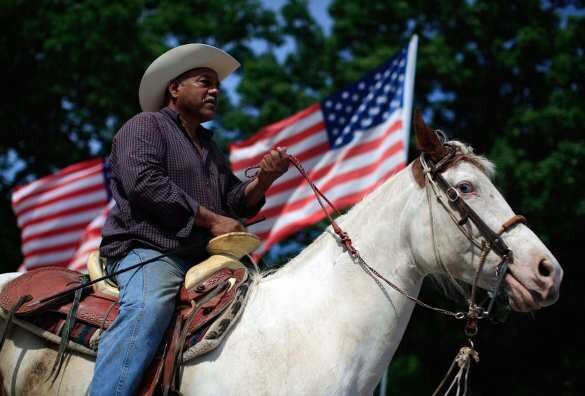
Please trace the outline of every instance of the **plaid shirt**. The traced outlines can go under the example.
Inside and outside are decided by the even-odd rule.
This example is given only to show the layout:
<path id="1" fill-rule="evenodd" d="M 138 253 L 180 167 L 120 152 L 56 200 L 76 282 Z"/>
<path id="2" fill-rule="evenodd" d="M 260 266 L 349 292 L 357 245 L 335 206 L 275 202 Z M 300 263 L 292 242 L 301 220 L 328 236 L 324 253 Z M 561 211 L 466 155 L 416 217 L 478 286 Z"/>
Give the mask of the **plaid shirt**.
<path id="1" fill-rule="evenodd" d="M 158 250 L 173 249 L 186 245 L 194 244 L 203 256 L 205 245 L 211 236 L 208 231 L 195 225 L 195 218 L 200 205 L 216 213 L 236 218 L 250 217 L 257 213 L 264 201 L 254 208 L 247 208 L 244 194 L 245 186 L 250 182 L 241 182 L 231 171 L 225 156 L 211 138 L 213 133 L 202 127 L 198 130 L 202 150 L 197 149 L 182 126 L 177 112 L 167 107 L 157 112 L 147 112 L 136 115 L 120 129 L 114 138 L 109 162 L 111 169 L 111 191 L 116 204 L 109 213 L 104 227 L 100 253 L 103 257 L 121 257 L 134 247 L 150 247 Z"/>

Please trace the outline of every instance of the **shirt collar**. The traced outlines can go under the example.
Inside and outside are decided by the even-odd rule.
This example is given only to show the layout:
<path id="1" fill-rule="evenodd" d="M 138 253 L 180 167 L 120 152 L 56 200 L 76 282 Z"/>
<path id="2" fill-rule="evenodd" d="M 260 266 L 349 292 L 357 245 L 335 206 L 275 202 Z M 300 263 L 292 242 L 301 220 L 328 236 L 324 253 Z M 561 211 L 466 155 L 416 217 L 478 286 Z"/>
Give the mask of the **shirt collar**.
<path id="1" fill-rule="evenodd" d="M 168 106 L 163 108 L 158 111 L 164 114 L 171 118 L 182 130 L 183 127 L 180 118 L 180 113 Z M 211 139 L 213 132 L 206 128 L 200 125 L 198 131 L 200 135 L 199 136 L 206 139 Z"/>

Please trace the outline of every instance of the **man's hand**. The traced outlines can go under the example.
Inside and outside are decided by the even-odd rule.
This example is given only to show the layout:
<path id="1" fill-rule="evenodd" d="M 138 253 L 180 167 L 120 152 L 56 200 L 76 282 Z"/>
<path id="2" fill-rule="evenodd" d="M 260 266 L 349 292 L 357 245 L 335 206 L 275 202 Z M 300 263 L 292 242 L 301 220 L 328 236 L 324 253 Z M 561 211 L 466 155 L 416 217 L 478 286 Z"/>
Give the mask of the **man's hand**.
<path id="1" fill-rule="evenodd" d="M 214 236 L 217 236 L 232 232 L 245 232 L 246 228 L 238 221 L 232 218 L 219 215 L 216 215 L 214 219 L 211 223 L 209 229 L 210 233 Z"/>
<path id="2" fill-rule="evenodd" d="M 232 232 L 245 232 L 246 229 L 238 220 L 217 214 L 200 205 L 198 213 L 195 219 L 195 224 L 201 227 L 208 229 L 213 236 L 217 236 Z"/>
<path id="3" fill-rule="evenodd" d="M 258 183 L 263 190 L 267 190 L 277 178 L 284 174 L 288 170 L 289 164 L 289 156 L 284 148 L 277 147 L 265 155 L 259 164 L 260 169 L 257 175 Z"/>

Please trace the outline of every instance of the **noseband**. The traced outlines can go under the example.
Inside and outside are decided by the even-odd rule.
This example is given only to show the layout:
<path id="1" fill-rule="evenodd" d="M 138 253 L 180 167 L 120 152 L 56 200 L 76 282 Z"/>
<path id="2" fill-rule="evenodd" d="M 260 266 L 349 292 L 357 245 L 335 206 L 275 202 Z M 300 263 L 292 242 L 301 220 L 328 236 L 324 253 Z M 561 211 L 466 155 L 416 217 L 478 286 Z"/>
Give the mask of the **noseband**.
<path id="1" fill-rule="evenodd" d="M 469 301 L 468 323 L 466 327 L 466 334 L 470 336 L 477 332 L 477 320 L 484 317 L 489 317 L 498 295 L 502 288 L 504 278 L 508 270 L 508 265 L 513 262 L 513 255 L 512 251 L 501 237 L 506 232 L 519 223 L 526 223 L 526 218 L 520 215 L 515 215 L 503 223 L 499 232 L 493 231 L 473 209 L 462 198 L 456 188 L 443 177 L 442 172 L 448 169 L 448 165 L 456 154 L 456 148 L 451 145 L 444 143 L 449 153 L 435 163 L 422 153 L 419 159 L 428 185 L 441 205 L 447 212 L 449 216 L 469 241 L 481 250 L 480 261 L 472 287 L 472 292 Z M 496 268 L 496 285 L 491 294 L 491 298 L 488 307 L 484 310 L 475 303 L 475 293 L 479 277 L 486 259 L 491 250 L 500 257 L 501 261 Z M 478 241 L 464 226 L 469 221 L 475 225 L 482 239 Z M 428 205 L 433 205 L 429 198 Z"/>

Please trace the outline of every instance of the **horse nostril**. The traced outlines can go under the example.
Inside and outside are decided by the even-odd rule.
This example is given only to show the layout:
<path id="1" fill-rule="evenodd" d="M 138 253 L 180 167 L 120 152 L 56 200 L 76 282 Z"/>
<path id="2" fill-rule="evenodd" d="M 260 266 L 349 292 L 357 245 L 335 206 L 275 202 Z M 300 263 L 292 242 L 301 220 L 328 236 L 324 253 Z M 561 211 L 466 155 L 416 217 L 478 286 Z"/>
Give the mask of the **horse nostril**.
<path id="1" fill-rule="evenodd" d="M 546 259 L 542 259 L 539 263 L 538 267 L 539 273 L 542 277 L 549 277 L 552 271 L 551 265 Z"/>

